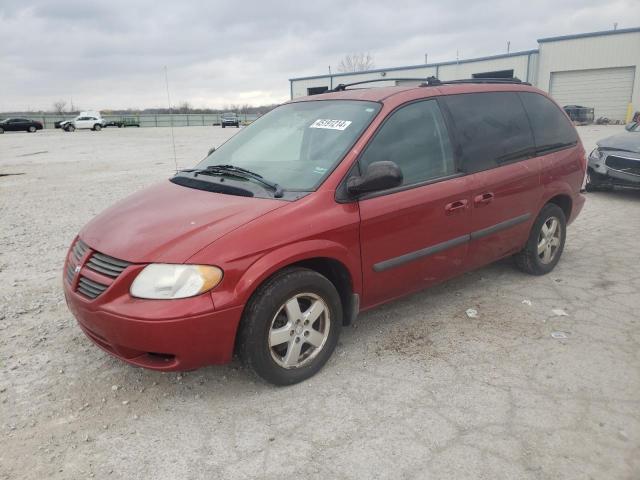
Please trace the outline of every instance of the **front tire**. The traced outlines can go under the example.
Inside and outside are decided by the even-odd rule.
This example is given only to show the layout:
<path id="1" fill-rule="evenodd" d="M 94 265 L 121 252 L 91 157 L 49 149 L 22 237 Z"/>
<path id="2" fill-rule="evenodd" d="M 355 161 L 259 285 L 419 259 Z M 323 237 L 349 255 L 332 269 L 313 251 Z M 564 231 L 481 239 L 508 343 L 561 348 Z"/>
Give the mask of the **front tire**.
<path id="1" fill-rule="evenodd" d="M 0 129 L 0 134 L 4 134 L 4 130 L 1 126 Z"/>
<path id="2" fill-rule="evenodd" d="M 68 125 L 65 127 L 65 131 L 69 132 L 73 132 L 75 131 L 75 127 L 72 125 Z"/>
<path id="3" fill-rule="evenodd" d="M 99 124 L 95 124 L 93 128 L 94 131 L 100 131 L 102 128 L 103 127 Z"/>
<path id="4" fill-rule="evenodd" d="M 35 126 L 31 126 L 27 128 L 29 133 L 33 133 L 37 130 Z"/>
<path id="5" fill-rule="evenodd" d="M 566 238 L 566 218 L 562 209 L 555 204 L 549 203 L 544 206 L 533 225 L 528 239 L 523 250 L 514 256 L 518 268 L 526 273 L 533 275 L 543 275 L 552 271 L 557 264 L 562 254 Z"/>
<path id="6" fill-rule="evenodd" d="M 291 385 L 307 379 L 319 371 L 330 357 L 337 343 L 342 325 L 343 315 L 340 297 L 334 285 L 325 277 L 315 271 L 303 268 L 289 268 L 273 276 L 258 289 L 249 302 L 245 310 L 238 335 L 237 349 L 239 357 L 245 365 L 264 380 L 276 385 Z"/>

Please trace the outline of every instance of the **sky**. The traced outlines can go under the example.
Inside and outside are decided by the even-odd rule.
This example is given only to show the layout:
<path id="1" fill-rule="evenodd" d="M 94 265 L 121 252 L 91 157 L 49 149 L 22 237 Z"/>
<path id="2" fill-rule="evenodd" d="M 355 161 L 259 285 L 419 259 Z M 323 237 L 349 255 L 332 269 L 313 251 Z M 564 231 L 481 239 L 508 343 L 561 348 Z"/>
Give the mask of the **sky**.
<path id="1" fill-rule="evenodd" d="M 421 64 L 427 52 L 429 63 L 456 59 L 456 50 L 460 59 L 504 53 L 509 40 L 512 52 L 537 48 L 537 38 L 612 29 L 615 22 L 619 28 L 640 27 L 640 2 L 636 0 L 487 0 L 472 2 L 467 0 L 303 1 L 127 0 L 0 0 L 0 111 L 49 110 L 58 99 L 74 104 L 77 110 L 167 107 L 164 67 L 167 67 L 172 105 L 188 102 L 192 107 L 220 108 L 235 104 L 259 105 L 284 102 L 289 98 L 289 78 L 326 73 L 330 65 L 334 72 L 345 53 L 370 52 L 377 68 Z"/>

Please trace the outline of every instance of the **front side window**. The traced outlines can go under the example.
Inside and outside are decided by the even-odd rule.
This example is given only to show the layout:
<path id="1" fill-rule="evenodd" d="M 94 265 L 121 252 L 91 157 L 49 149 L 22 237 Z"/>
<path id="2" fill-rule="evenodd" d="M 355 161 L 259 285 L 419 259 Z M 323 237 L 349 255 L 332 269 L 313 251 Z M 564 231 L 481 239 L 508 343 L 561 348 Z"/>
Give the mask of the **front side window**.
<path id="1" fill-rule="evenodd" d="M 515 92 L 489 92 L 452 95 L 443 97 L 445 102 L 451 113 L 455 126 L 456 137 L 460 145 L 463 167 L 468 174 L 489 169 L 510 162 L 527 158 L 534 154 L 534 143 L 529 122 L 521 102 Z"/>
<path id="2" fill-rule="evenodd" d="M 197 165 L 199 169 L 221 165 L 229 165 L 249 170 L 260 175 L 266 180 L 276 183 L 286 191 L 313 191 L 327 177 L 379 111 L 381 105 L 375 102 L 343 100 L 329 100 L 292 103 L 278 107 L 260 118 L 237 134 Z"/>
<path id="3" fill-rule="evenodd" d="M 365 172 L 369 164 L 379 161 L 392 161 L 399 166 L 403 174 L 403 185 L 416 184 L 455 173 L 455 165 L 448 133 L 440 110 L 435 100 L 428 100 L 410 104 L 394 112 L 379 129 L 359 160 L 361 171 Z"/>
<path id="4" fill-rule="evenodd" d="M 537 153 L 543 153 L 575 145 L 578 139 L 576 131 L 564 114 L 552 101 L 542 95 L 535 93 L 524 92 L 519 95 L 526 109 L 532 127 Z"/>

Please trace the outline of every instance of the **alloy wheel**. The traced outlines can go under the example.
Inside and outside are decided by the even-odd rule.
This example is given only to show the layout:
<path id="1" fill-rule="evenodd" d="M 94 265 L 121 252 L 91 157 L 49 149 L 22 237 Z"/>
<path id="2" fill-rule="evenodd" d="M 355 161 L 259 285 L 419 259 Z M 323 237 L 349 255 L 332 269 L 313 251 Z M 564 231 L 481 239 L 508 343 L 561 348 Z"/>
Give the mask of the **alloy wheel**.
<path id="1" fill-rule="evenodd" d="M 329 336 L 331 322 L 329 308 L 325 301 L 317 295 L 312 293 L 301 293 L 287 300 L 278 310 L 271 322 L 268 338 L 270 352 L 273 359 L 278 365 L 286 369 L 299 368 L 311 362 L 322 350 Z"/>
<path id="2" fill-rule="evenodd" d="M 538 237 L 537 251 L 540 262 L 547 265 L 553 261 L 561 244 L 562 226 L 561 228 L 560 221 L 555 217 L 549 217 L 543 224 Z"/>

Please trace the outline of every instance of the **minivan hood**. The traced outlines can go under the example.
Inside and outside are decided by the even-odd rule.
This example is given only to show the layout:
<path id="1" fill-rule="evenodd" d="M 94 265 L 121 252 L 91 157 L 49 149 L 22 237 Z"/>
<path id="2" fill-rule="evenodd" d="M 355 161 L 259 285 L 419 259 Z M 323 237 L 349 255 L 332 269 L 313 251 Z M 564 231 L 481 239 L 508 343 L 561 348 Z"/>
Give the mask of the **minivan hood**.
<path id="1" fill-rule="evenodd" d="M 183 263 L 197 252 L 227 233 L 250 221 L 286 204 L 284 201 L 251 197 L 244 197 L 203 191 L 174 184 L 167 180 L 132 195 L 117 203 L 94 218 L 80 231 L 80 237 L 93 249 L 116 258 L 136 263 Z"/>

